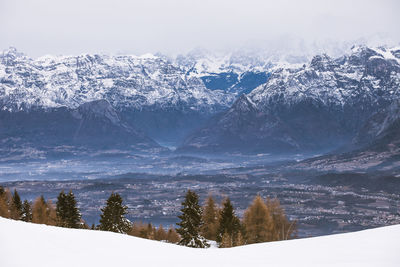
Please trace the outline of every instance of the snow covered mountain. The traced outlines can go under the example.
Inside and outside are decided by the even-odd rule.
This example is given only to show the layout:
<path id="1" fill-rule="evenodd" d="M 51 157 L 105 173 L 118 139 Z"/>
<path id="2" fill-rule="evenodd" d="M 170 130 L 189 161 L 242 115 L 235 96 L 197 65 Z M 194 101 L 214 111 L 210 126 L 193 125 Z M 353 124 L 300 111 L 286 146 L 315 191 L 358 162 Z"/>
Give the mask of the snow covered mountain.
<path id="1" fill-rule="evenodd" d="M 228 111 L 214 118 L 208 125 L 189 136 L 180 149 L 186 151 L 240 151 L 265 152 L 316 151 L 336 148 L 350 141 L 371 115 L 389 105 L 394 100 L 400 98 L 400 48 L 387 49 L 382 47 L 373 49 L 366 47 L 354 47 L 350 53 L 338 58 L 331 58 L 326 55 L 319 55 L 314 57 L 309 64 L 296 65 L 275 66 L 268 81 L 263 85 L 255 89 L 249 94 L 238 99 Z"/>
<path id="2" fill-rule="evenodd" d="M 214 52 L 199 48 L 191 51 L 184 55 L 178 55 L 174 60 L 175 63 L 183 68 L 189 76 L 200 78 L 208 89 L 213 90 L 222 90 L 239 95 L 243 93 L 248 93 L 268 80 L 271 67 L 275 65 L 282 58 L 273 57 L 258 50 L 244 49 L 244 48 L 229 52 Z"/>
<path id="3" fill-rule="evenodd" d="M 0 58 L 0 68 L 1 90 L 0 101 L 2 110 L 18 110 L 35 107 L 57 107 L 64 106 L 70 108 L 75 108 L 83 103 L 101 99 L 105 99 L 118 109 L 129 108 L 139 109 L 154 108 L 166 108 L 182 104 L 184 108 L 209 112 L 228 106 L 233 99 L 226 96 L 223 92 L 207 90 L 199 79 L 185 75 L 183 70 L 161 58 L 149 54 L 140 56 L 109 56 L 91 55 L 69 56 L 46 56 L 33 60 L 12 48 L 3 52 Z"/>
<path id="4" fill-rule="evenodd" d="M 12 48 L 0 54 L 0 109 L 4 111 L 27 111 L 39 108 L 43 109 L 65 107 L 72 109 L 90 101 L 107 100 L 117 112 L 121 113 L 130 124 L 142 129 L 152 136 L 163 135 L 174 129 L 180 129 L 183 133 L 192 127 L 192 121 L 203 120 L 215 113 L 227 108 L 234 100 L 235 96 L 220 90 L 208 90 L 200 78 L 188 76 L 183 69 L 169 62 L 163 58 L 151 55 L 129 56 L 82 55 L 78 56 L 46 56 L 34 60 Z M 173 130 L 171 135 L 177 134 Z"/>
<path id="5" fill-rule="evenodd" d="M 53 113 L 58 109 L 65 109 L 73 115 L 76 109 L 86 113 L 85 104 L 105 100 L 114 112 L 102 114 L 109 120 L 114 117 L 121 121 L 122 129 L 133 129 L 161 142 L 168 141 L 179 142 L 191 133 L 180 147 L 180 151 L 219 151 L 274 152 L 327 151 L 348 143 L 357 133 L 371 115 L 387 106 L 395 99 L 400 98 L 400 48 L 370 48 L 358 45 L 349 53 L 337 58 L 332 58 L 324 54 L 313 57 L 309 64 L 303 64 L 301 59 L 291 60 L 296 63 L 274 61 L 266 55 L 239 50 L 229 54 L 216 54 L 199 49 L 172 60 L 160 55 L 124 56 L 87 55 L 75 56 L 47 56 L 33 60 L 13 49 L 6 50 L 0 56 L 0 108 L 4 118 L 12 118 L 14 113 L 25 114 L 23 121 L 33 114 L 38 117 L 41 112 Z M 15 129 L 13 120 L 3 120 L 2 128 Z"/>
<path id="6" fill-rule="evenodd" d="M 28 223 L 0 218 L 0 248 L 3 267 L 36 266 L 113 266 L 117 265 L 140 266 L 272 266 L 343 266 L 378 266 L 395 267 L 400 262 L 399 249 L 400 226 L 396 225 L 350 233 L 319 237 L 285 241 L 265 243 L 222 249 L 196 249 L 109 232 L 90 230 L 69 229 Z M 22 251 L 24 256 L 19 255 Z"/>

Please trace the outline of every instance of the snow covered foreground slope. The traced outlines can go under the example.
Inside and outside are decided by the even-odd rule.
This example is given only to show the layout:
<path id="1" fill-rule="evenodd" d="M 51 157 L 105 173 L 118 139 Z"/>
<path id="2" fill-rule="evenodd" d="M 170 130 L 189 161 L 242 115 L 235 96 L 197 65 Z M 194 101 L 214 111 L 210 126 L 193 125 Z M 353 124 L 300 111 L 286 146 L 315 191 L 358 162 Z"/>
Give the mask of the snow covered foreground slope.
<path id="1" fill-rule="evenodd" d="M 400 225 L 391 226 L 351 233 L 304 239 L 251 245 L 227 249 L 194 249 L 108 232 L 67 229 L 27 223 L 0 218 L 0 258 L 2 267 L 17 266 L 158 266 L 286 266 L 381 266 L 400 266 Z"/>

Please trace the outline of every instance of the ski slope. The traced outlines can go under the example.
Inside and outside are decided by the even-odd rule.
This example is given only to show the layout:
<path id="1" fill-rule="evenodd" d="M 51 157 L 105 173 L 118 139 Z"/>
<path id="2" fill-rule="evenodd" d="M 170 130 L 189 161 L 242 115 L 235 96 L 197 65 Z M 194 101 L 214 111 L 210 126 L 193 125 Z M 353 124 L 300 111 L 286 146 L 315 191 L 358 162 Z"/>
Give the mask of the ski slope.
<path id="1" fill-rule="evenodd" d="M 400 225 L 391 226 L 351 233 L 295 240 L 250 245 L 226 249 L 195 249 L 108 232 L 85 230 L 68 229 L 28 223 L 0 218 L 0 266 L 4 267 L 19 266 L 50 266 L 54 267 L 69 266 L 144 266 L 148 267 L 153 266 L 260 266 L 268 267 L 277 266 L 319 266 L 354 266 L 400 266 Z"/>

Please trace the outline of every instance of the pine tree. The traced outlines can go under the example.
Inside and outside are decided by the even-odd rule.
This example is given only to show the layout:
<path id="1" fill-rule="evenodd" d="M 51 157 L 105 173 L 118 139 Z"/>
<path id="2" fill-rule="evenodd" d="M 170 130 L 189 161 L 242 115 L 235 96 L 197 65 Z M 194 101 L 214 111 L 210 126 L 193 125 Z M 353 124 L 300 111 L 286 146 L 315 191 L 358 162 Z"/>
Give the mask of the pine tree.
<path id="1" fill-rule="evenodd" d="M 67 220 L 67 215 L 68 211 L 67 210 L 66 195 L 64 192 L 64 190 L 62 190 L 59 194 L 57 198 L 56 207 L 57 221 L 57 225 L 63 227 L 67 227 L 66 218 Z"/>
<path id="2" fill-rule="evenodd" d="M 68 194 L 63 193 L 65 191 L 61 191 L 57 199 L 56 214 L 57 212 L 57 222 L 59 226 L 70 228 L 79 228 L 82 226 L 81 221 L 81 215 L 77 207 L 77 204 L 74 195 L 71 190 Z"/>
<path id="3" fill-rule="evenodd" d="M 26 222 L 31 222 L 32 220 L 32 211 L 30 203 L 26 200 L 24 200 L 22 207 L 22 211 L 21 220 L 25 221 Z"/>
<path id="4" fill-rule="evenodd" d="M 127 233 L 131 229 L 131 225 L 129 221 L 125 217 L 128 207 L 122 204 L 123 201 L 121 196 L 117 193 L 112 193 L 108 199 L 105 207 L 100 210 L 102 211 L 99 228 L 100 230 L 109 231 L 120 233 Z"/>
<path id="5" fill-rule="evenodd" d="M 229 198 L 226 198 L 223 204 L 223 207 L 220 216 L 219 226 L 217 232 L 217 236 L 216 240 L 220 246 L 226 246 L 226 244 L 230 244 L 232 246 L 236 246 L 236 241 L 241 230 L 241 226 L 239 218 L 235 215 L 233 207 Z M 225 234 L 225 239 L 230 239 L 229 242 L 225 240 L 223 245 L 222 242 Z"/>
<path id="6" fill-rule="evenodd" d="M 203 209 L 203 221 L 204 223 L 201 229 L 201 232 L 204 237 L 209 240 L 216 240 L 217 233 L 218 227 L 219 215 L 219 211 L 212 196 L 210 195 L 207 199 L 205 205 Z"/>
<path id="7" fill-rule="evenodd" d="M 273 220 L 270 209 L 267 206 L 263 199 L 258 195 L 257 195 L 250 206 L 249 206 L 245 212 L 244 219 L 244 223 L 246 230 L 246 239 L 249 244 L 253 243 L 257 243 L 271 241 L 273 240 L 273 231 L 274 229 Z"/>
<path id="8" fill-rule="evenodd" d="M 71 190 L 69 192 L 66 199 L 67 201 L 67 203 L 69 214 L 67 218 L 67 223 L 68 227 L 73 228 L 81 228 L 82 224 L 81 221 L 81 214 L 77 206 L 77 203 L 74 195 Z"/>
<path id="9" fill-rule="evenodd" d="M 209 245 L 206 241 L 204 237 L 200 235 L 200 230 L 203 223 L 202 218 L 202 210 L 198 202 L 199 196 L 194 192 L 189 189 L 185 197 L 185 200 L 182 204 L 183 208 L 181 210 L 182 214 L 178 218 L 182 220 L 176 224 L 181 227 L 176 230 L 181 235 L 181 239 L 178 244 L 190 247 L 201 248 L 209 247 Z"/>
<path id="10" fill-rule="evenodd" d="M 22 215 L 22 202 L 18 193 L 16 189 L 14 189 L 14 193 L 12 197 L 11 205 L 10 206 L 11 218 L 16 220 L 20 220 Z"/>

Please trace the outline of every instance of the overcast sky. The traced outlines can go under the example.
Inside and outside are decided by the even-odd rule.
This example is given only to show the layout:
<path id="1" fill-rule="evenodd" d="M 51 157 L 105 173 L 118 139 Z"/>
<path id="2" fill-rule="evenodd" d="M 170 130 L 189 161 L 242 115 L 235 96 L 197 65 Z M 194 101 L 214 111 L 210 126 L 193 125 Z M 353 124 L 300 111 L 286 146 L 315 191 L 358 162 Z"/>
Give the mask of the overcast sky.
<path id="1" fill-rule="evenodd" d="M 328 39 L 340 41 L 351 41 L 363 38 L 379 37 L 377 41 L 388 42 L 400 43 L 400 0 L 355 1 L 301 0 L 286 1 L 248 0 L 127 0 L 0 0 L 0 50 L 13 46 L 33 57 L 49 54 L 105 53 L 109 54 L 126 53 L 138 54 L 159 52 L 173 54 L 186 52 L 194 47 L 202 47 L 210 49 L 230 49 L 247 45 L 267 46 L 271 41 L 278 40 L 283 42 L 292 38 L 303 39 L 310 43 Z"/>

